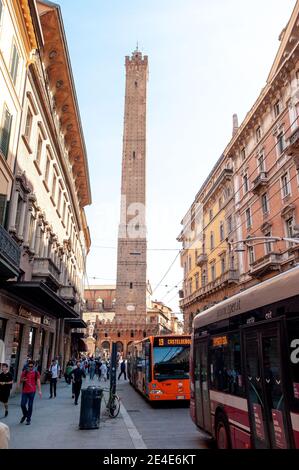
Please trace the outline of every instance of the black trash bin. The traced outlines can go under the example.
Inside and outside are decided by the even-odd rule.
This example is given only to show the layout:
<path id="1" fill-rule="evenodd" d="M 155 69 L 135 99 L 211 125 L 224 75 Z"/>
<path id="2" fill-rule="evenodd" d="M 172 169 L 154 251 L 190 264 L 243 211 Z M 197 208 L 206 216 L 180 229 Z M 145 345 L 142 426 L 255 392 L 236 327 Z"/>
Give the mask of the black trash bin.
<path id="1" fill-rule="evenodd" d="M 98 429 L 100 421 L 101 401 L 103 392 L 100 387 L 90 386 L 86 389 L 82 389 L 80 414 L 79 429 Z"/>

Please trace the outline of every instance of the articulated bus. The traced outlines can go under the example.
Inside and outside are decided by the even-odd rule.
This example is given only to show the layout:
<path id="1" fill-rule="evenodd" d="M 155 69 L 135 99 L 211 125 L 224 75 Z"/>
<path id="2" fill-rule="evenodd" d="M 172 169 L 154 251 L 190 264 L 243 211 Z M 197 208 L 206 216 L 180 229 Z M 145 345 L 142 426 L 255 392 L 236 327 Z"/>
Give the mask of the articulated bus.
<path id="1" fill-rule="evenodd" d="M 138 390 L 149 400 L 153 401 L 162 400 L 190 400 L 189 357 L 191 340 L 191 336 L 178 336 L 170 335 L 168 336 L 151 336 L 140 341 L 136 341 L 129 346 L 128 367 L 128 375 L 130 383 Z"/>
<path id="2" fill-rule="evenodd" d="M 299 448 L 299 265 L 286 272 L 278 275 L 224 301 L 197 315 L 193 322 L 190 358 L 190 383 L 191 389 L 190 408 L 191 416 L 196 425 L 215 439 L 219 448 L 272 448 L 276 449 Z"/>

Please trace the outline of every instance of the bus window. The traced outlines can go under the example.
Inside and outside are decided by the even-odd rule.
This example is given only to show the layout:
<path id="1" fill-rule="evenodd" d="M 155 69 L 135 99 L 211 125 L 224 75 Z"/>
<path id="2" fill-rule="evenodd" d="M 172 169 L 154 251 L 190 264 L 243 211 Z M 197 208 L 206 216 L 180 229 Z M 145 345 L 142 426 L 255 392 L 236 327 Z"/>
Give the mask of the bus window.
<path id="1" fill-rule="evenodd" d="M 189 357 L 190 345 L 186 346 L 179 346 L 175 347 L 171 346 L 154 347 L 154 379 L 157 380 L 180 379 L 189 379 Z"/>
<path id="2" fill-rule="evenodd" d="M 230 334 L 222 336 L 212 337 L 211 340 L 210 372 L 211 386 L 214 390 L 225 392 L 233 395 L 242 396 L 243 394 L 243 387 L 241 371 L 241 358 L 240 335 L 239 333 Z"/>

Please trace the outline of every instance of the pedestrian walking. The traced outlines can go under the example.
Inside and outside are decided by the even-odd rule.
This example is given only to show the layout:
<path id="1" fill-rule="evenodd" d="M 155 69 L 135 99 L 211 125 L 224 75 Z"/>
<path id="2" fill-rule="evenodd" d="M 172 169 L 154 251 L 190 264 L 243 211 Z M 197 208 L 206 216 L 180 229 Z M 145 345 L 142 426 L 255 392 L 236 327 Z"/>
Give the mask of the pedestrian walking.
<path id="1" fill-rule="evenodd" d="M 124 379 L 127 380 L 126 375 L 126 362 L 127 361 L 123 360 L 120 365 L 120 372 L 118 378 L 119 381 L 120 379 L 120 378 L 124 373 Z"/>
<path id="2" fill-rule="evenodd" d="M 71 384 L 71 373 L 74 367 L 73 368 L 73 364 L 72 361 L 68 361 L 66 368 L 64 378 L 65 376 L 65 380 L 67 384 Z"/>
<path id="3" fill-rule="evenodd" d="M 73 378 L 73 389 L 75 401 L 74 404 L 78 406 L 78 400 L 80 393 L 82 385 L 82 377 L 86 378 L 85 370 L 80 367 L 81 365 L 80 361 L 77 362 L 77 367 L 72 371 L 71 375 Z"/>
<path id="4" fill-rule="evenodd" d="M 0 401 L 3 403 L 5 411 L 5 417 L 7 417 L 8 413 L 8 402 L 13 382 L 13 377 L 11 373 L 9 371 L 8 364 L 4 363 L 2 365 L 2 371 L 0 374 Z"/>
<path id="5" fill-rule="evenodd" d="M 36 388 L 38 387 L 38 391 L 40 398 L 42 397 L 40 377 L 40 373 L 34 369 L 34 362 L 29 360 L 28 365 L 28 370 L 23 371 L 21 375 L 20 382 L 23 386 L 21 401 L 21 406 L 23 415 L 20 421 L 22 424 L 26 420 L 26 425 L 30 425 L 33 407 L 33 404 L 36 392 Z M 28 402 L 28 408 L 26 407 Z"/>
<path id="6" fill-rule="evenodd" d="M 92 359 L 89 363 L 89 372 L 90 380 L 93 380 L 94 378 L 96 366 L 95 361 Z"/>
<path id="7" fill-rule="evenodd" d="M 101 375 L 100 377 L 104 379 L 105 383 L 107 379 L 107 367 L 105 362 L 104 361 L 101 365 Z"/>
<path id="8" fill-rule="evenodd" d="M 50 377 L 50 394 L 49 398 L 51 399 L 53 396 L 53 390 L 54 392 L 54 398 L 56 398 L 56 394 L 57 380 L 59 376 L 60 372 L 60 367 L 57 360 L 53 359 L 51 365 L 49 369 Z"/>

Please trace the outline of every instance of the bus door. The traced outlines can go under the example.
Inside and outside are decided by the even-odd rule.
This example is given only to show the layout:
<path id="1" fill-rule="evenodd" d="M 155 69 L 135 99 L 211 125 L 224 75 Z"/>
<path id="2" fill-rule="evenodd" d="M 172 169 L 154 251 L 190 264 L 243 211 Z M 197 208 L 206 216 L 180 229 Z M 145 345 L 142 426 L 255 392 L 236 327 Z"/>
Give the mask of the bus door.
<path id="1" fill-rule="evenodd" d="M 195 365 L 194 372 L 195 390 L 196 416 L 196 421 L 198 426 L 207 431 L 211 433 L 211 421 L 210 402 L 208 380 L 208 338 L 204 341 L 200 341 L 195 343 L 195 349 L 194 353 Z"/>
<path id="2" fill-rule="evenodd" d="M 280 327 L 280 322 L 275 322 L 270 325 L 258 327 L 249 327 L 244 329 L 244 344 L 245 378 L 247 390 L 249 416 L 251 425 L 252 441 L 255 448 L 290 448 L 290 442 L 289 426 L 290 418 L 287 407 L 285 386 L 282 375 L 282 349 Z"/>
<path id="3" fill-rule="evenodd" d="M 151 346 L 150 341 L 146 341 L 145 344 L 145 393 L 148 397 L 149 395 L 149 383 L 151 380 L 151 361 L 150 363 Z"/>

